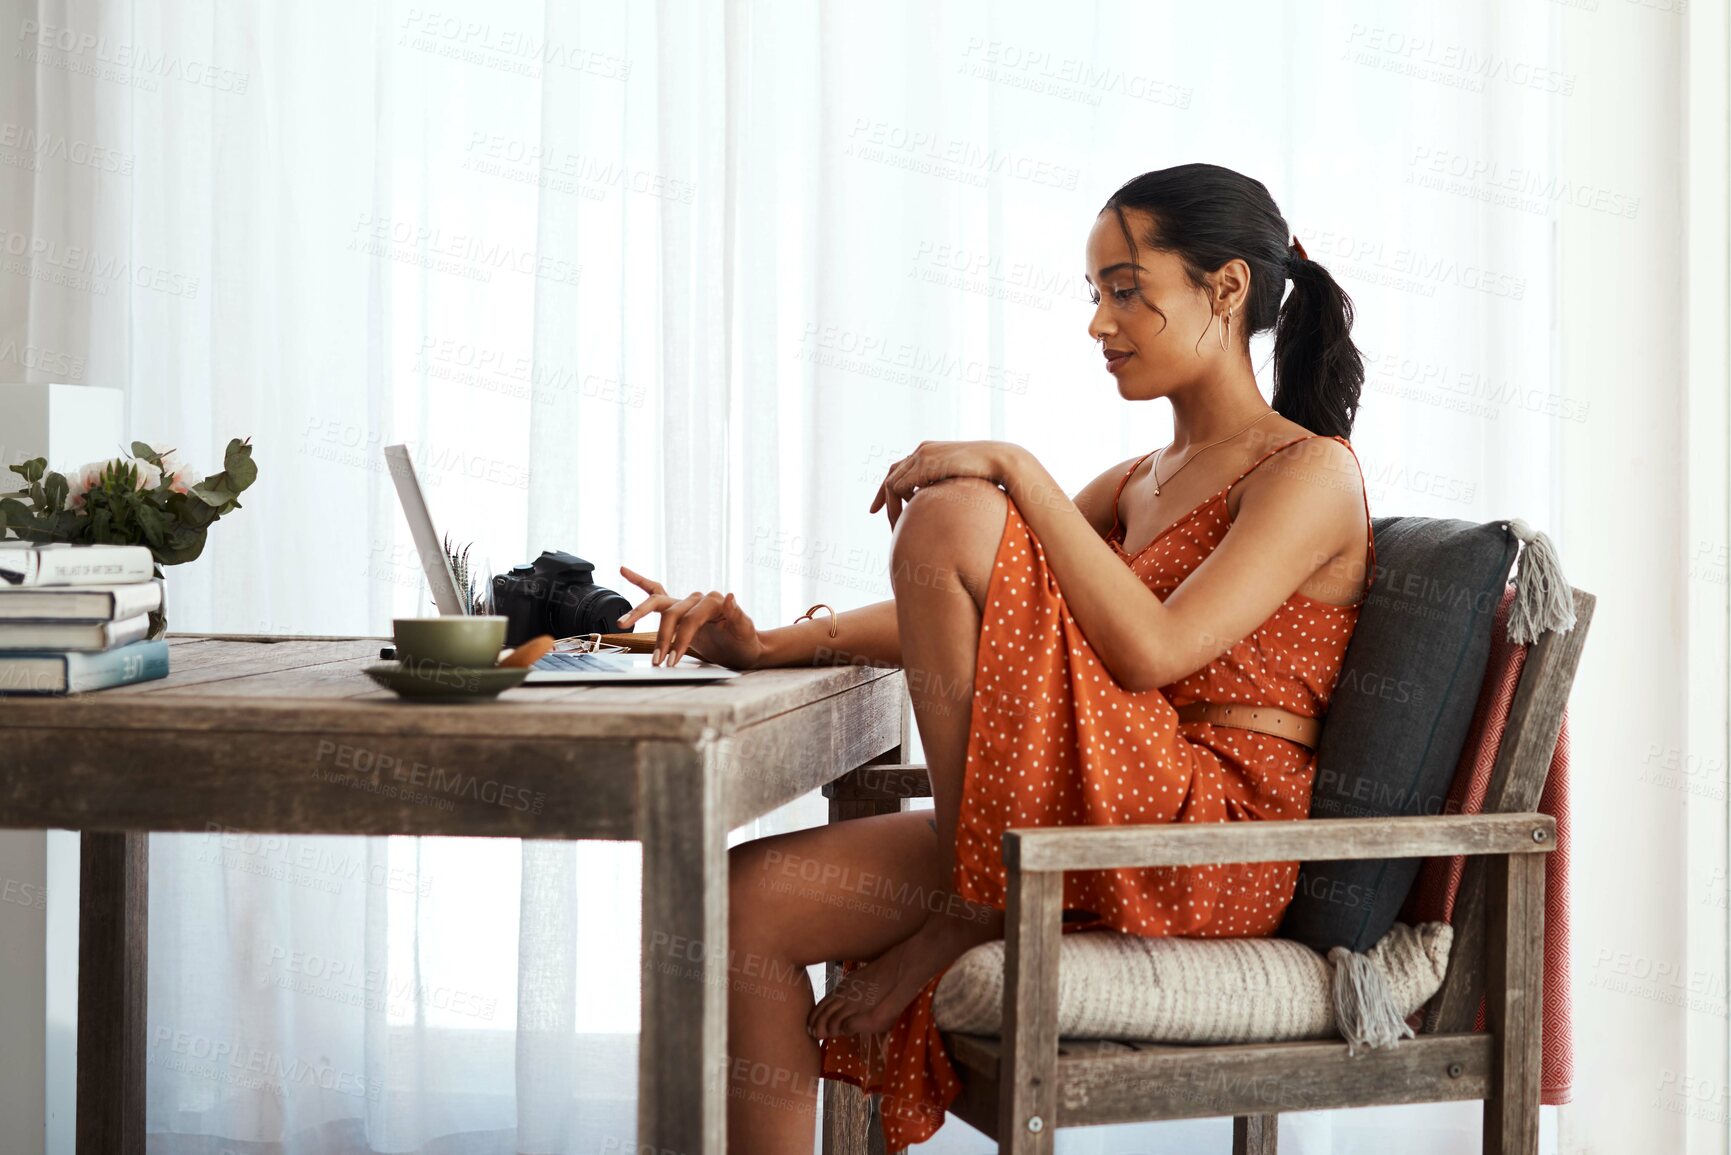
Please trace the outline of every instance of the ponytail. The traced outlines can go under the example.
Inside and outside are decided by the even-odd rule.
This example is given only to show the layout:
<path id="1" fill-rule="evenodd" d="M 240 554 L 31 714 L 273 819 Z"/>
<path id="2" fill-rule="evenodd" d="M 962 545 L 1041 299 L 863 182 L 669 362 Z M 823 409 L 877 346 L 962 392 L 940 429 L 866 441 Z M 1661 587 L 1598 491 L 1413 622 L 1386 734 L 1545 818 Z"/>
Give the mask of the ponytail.
<path id="1" fill-rule="evenodd" d="M 1243 326 L 1234 325 L 1234 335 L 1274 331 L 1273 409 L 1284 417 L 1322 436 L 1350 436 L 1365 376 L 1362 357 L 1349 336 L 1354 312 L 1349 298 L 1323 266 L 1307 258 L 1295 239 L 1289 247 L 1287 224 L 1264 184 L 1223 166 L 1194 162 L 1146 173 L 1129 180 L 1110 197 L 1103 209 L 1115 212 L 1134 261 L 1138 245 L 1124 211 L 1137 208 L 1150 214 L 1151 230 L 1143 242 L 1180 256 L 1192 284 L 1205 287 L 1205 275 L 1237 257 L 1252 270 Z"/>
<path id="2" fill-rule="evenodd" d="M 1290 259 L 1291 292 L 1280 309 L 1274 337 L 1274 381 L 1272 408 L 1282 416 L 1324 436 L 1349 436 L 1355 419 L 1365 374 L 1362 357 L 1349 335 L 1354 313 L 1351 300 L 1324 267 L 1293 250 Z"/>

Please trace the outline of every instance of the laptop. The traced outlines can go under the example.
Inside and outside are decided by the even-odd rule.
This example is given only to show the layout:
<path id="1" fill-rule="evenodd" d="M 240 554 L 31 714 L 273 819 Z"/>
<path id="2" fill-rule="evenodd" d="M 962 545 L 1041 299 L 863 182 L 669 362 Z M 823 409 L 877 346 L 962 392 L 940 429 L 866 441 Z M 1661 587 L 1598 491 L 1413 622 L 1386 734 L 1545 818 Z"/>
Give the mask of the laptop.
<path id="1" fill-rule="evenodd" d="M 653 666 L 653 655 L 618 652 L 590 653 L 553 652 L 543 657 L 532 666 L 523 684 L 547 684 L 712 681 L 739 676 L 739 671 L 717 664 L 700 661 L 688 653 L 675 665 Z M 412 459 L 405 444 L 384 446 L 385 459 L 436 606 L 441 615 L 467 614 L 467 606 L 432 521 Z"/>

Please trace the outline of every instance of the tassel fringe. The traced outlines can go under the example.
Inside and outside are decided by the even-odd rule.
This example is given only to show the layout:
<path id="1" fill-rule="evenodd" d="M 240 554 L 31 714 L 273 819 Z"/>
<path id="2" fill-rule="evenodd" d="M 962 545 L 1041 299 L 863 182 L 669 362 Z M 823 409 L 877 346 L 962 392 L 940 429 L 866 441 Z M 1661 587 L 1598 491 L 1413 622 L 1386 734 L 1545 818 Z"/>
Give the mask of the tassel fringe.
<path id="1" fill-rule="evenodd" d="M 1360 1047 L 1369 1049 L 1392 1046 L 1402 1038 L 1414 1037 L 1414 1032 L 1399 1013 L 1383 974 L 1366 954 L 1351 952 L 1341 945 L 1328 950 L 1327 959 L 1333 965 L 1332 996 L 1337 1027 L 1349 1044 L 1349 1055 L 1356 1055 Z"/>
<path id="2" fill-rule="evenodd" d="M 1520 519 L 1511 519 L 1505 524 L 1523 545 L 1519 556 L 1515 598 L 1507 622 L 1507 635 L 1510 641 L 1519 645 L 1531 644 L 1545 631 L 1567 632 L 1575 623 L 1572 592 L 1562 573 L 1558 556 L 1551 542 L 1543 532 L 1534 530 Z"/>

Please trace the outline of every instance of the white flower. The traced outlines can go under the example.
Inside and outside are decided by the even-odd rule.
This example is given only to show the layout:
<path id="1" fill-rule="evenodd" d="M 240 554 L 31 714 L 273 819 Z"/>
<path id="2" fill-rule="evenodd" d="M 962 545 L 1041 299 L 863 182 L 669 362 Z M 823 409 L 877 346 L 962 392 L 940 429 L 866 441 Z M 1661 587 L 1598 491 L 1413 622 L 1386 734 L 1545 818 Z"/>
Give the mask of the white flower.
<path id="1" fill-rule="evenodd" d="M 185 468 L 186 464 L 178 449 L 164 450 L 152 443 L 151 448 L 161 462 L 163 472 L 168 475 L 176 474 Z"/>
<path id="2" fill-rule="evenodd" d="M 165 451 L 153 444 L 150 449 L 158 455 L 161 462 L 161 474 L 169 479 L 171 489 L 176 492 L 185 493 L 203 479 L 203 475 L 189 465 L 182 456 L 178 448 Z"/>
<path id="3" fill-rule="evenodd" d="M 139 459 L 119 457 L 108 460 L 89 463 L 67 477 L 69 504 L 72 508 L 81 509 L 85 506 L 85 496 L 89 490 L 99 487 L 105 472 L 122 470 L 130 465 L 137 469 L 135 486 L 137 490 L 155 489 L 162 481 L 162 471 L 149 462 Z"/>
<path id="4" fill-rule="evenodd" d="M 143 459 L 131 459 L 127 461 L 117 460 L 113 463 L 117 469 L 124 464 L 130 464 L 136 468 L 137 472 L 135 488 L 140 491 L 155 489 L 162 482 L 163 470 Z"/>
<path id="5" fill-rule="evenodd" d="M 67 477 L 68 484 L 69 504 L 74 508 L 83 508 L 86 492 L 98 484 L 102 473 L 111 463 L 107 461 L 87 463 Z"/>

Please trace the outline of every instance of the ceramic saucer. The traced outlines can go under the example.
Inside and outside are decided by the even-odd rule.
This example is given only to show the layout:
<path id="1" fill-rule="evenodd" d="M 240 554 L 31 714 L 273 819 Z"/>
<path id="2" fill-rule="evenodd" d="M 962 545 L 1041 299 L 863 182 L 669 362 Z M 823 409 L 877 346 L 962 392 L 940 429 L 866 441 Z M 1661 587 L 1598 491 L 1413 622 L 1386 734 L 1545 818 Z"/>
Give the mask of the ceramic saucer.
<path id="1" fill-rule="evenodd" d="M 425 670 L 413 670 L 394 660 L 367 666 L 364 672 L 377 683 L 404 697 L 431 699 L 491 698 L 523 682 L 529 672 L 528 667 L 458 667 L 427 664 Z"/>

